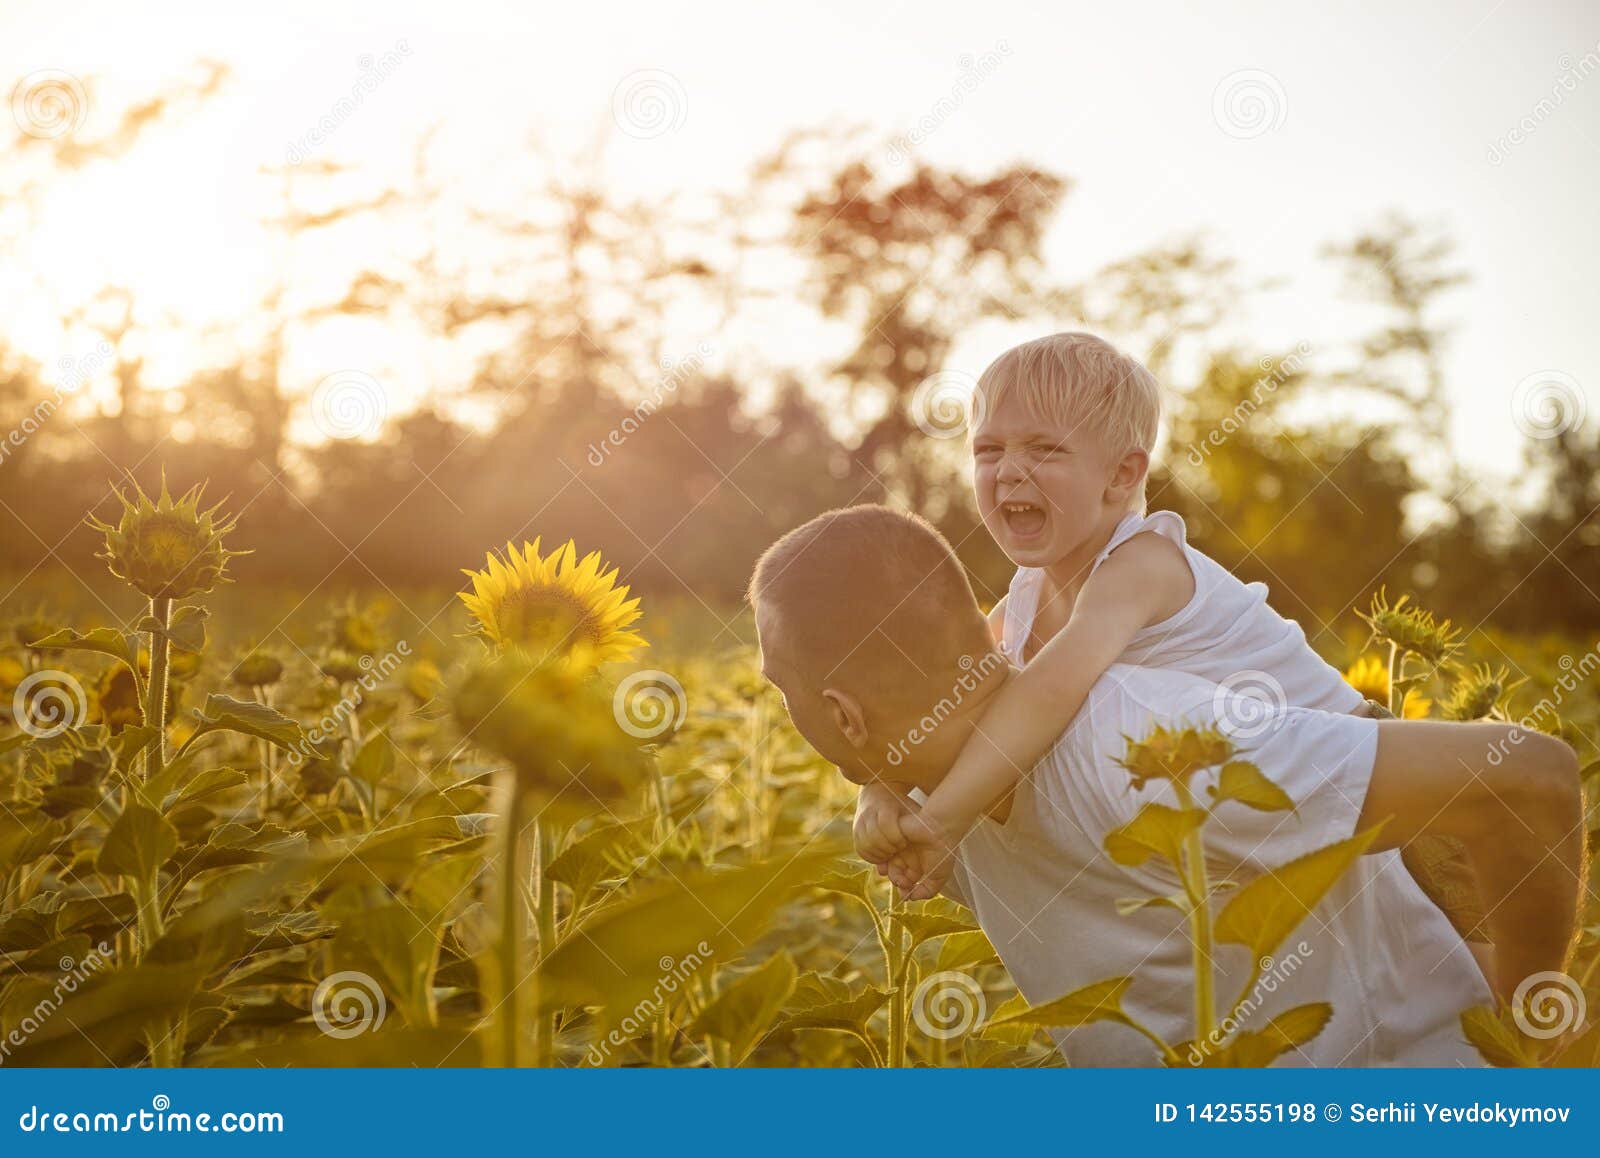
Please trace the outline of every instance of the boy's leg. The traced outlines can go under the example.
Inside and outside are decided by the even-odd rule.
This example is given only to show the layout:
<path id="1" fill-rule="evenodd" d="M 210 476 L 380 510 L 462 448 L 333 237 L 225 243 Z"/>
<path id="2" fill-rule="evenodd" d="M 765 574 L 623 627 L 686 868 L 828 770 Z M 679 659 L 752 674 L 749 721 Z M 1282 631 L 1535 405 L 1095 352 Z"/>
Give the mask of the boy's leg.
<path id="1" fill-rule="evenodd" d="M 1481 966 L 1489 965 L 1487 951 L 1493 949 L 1485 924 L 1486 912 L 1475 873 L 1467 857 L 1465 846 L 1459 839 L 1445 836 L 1423 835 L 1406 844 L 1401 851 L 1403 863 L 1425 895 L 1446 915 L 1458 933 L 1468 942 Z M 1395 719 L 1386 707 L 1370 699 L 1351 714 L 1368 718 Z"/>
<path id="2" fill-rule="evenodd" d="M 1576 753 L 1558 739 L 1509 724 L 1387 720 L 1378 722 L 1378 748 L 1358 823 L 1361 828 L 1388 821 L 1374 848 L 1400 849 L 1425 834 L 1461 837 L 1476 877 L 1494 947 L 1493 989 L 1502 1000 L 1510 1000 L 1518 983 L 1538 972 L 1566 969 L 1575 934 L 1586 869 L 1583 833 L 1583 801 Z"/>

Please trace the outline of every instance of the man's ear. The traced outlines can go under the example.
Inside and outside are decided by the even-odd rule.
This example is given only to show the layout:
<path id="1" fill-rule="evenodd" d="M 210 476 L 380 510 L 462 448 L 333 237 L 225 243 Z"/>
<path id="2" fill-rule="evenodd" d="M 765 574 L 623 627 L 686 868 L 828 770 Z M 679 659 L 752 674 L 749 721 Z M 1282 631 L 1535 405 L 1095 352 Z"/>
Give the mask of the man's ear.
<path id="1" fill-rule="evenodd" d="M 849 693 L 830 688 L 823 691 L 823 698 L 828 704 L 835 725 L 848 743 L 854 748 L 861 749 L 866 745 L 868 734 L 862 709 L 858 701 Z"/>
<path id="2" fill-rule="evenodd" d="M 1115 465 L 1108 482 L 1105 494 L 1110 505 L 1122 506 L 1136 492 L 1148 473 L 1149 465 L 1149 453 L 1143 449 L 1135 448 L 1125 453 Z"/>

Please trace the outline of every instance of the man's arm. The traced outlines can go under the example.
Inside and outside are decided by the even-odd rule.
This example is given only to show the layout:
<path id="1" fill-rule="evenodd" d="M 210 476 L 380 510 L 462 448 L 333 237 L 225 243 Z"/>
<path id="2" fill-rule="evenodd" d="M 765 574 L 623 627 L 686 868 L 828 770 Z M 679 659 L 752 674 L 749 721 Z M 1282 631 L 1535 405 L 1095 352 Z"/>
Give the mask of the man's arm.
<path id="1" fill-rule="evenodd" d="M 1004 643 L 1005 615 L 1009 597 L 1009 593 L 1000 598 L 988 614 L 987 618 L 992 638 L 996 647 L 1001 647 Z"/>
<path id="2" fill-rule="evenodd" d="M 1520 981 L 1537 972 L 1563 970 L 1573 941 L 1585 867 L 1581 801 L 1576 754 L 1558 739 L 1509 725 L 1448 723 L 1435 721 L 1380 721 L 1377 754 L 1358 829 L 1389 820 L 1374 849 L 1398 847 L 1424 833 L 1454 836 L 1464 843 L 1482 891 L 1497 958 L 1496 992 L 1507 1001 Z"/>

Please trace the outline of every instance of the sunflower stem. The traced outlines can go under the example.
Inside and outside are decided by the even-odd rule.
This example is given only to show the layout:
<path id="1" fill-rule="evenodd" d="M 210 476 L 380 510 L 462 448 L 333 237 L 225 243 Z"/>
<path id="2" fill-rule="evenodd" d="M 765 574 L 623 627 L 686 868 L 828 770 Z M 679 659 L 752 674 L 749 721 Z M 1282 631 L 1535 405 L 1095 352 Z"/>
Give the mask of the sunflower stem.
<path id="1" fill-rule="evenodd" d="M 888 1051 L 887 1063 L 890 1068 L 904 1068 L 906 1060 L 907 1017 L 910 996 L 905 992 L 906 967 L 902 917 L 904 906 L 891 884 L 886 926 L 886 968 L 890 990 Z"/>
<path id="2" fill-rule="evenodd" d="M 522 1012 L 520 998 L 524 933 L 524 906 L 521 894 L 521 830 L 523 826 L 524 797 L 513 776 L 508 775 L 499 885 L 500 924 L 497 951 L 498 995 L 498 1002 L 491 1016 L 496 1027 L 500 1066 L 515 1068 L 521 1065 Z"/>
<path id="3" fill-rule="evenodd" d="M 1189 901 L 1189 917 L 1195 979 L 1194 1001 L 1195 1041 L 1208 1040 L 1216 1026 L 1213 933 L 1210 906 L 1210 887 L 1200 830 L 1197 825 L 1187 833 L 1183 842 L 1183 860 L 1184 882 Z M 1180 780 L 1173 781 L 1182 809 L 1186 812 L 1196 807 L 1194 798 L 1187 784 Z"/>
<path id="4" fill-rule="evenodd" d="M 146 751 L 145 768 L 146 782 L 163 772 L 166 762 L 166 713 L 170 643 L 168 633 L 171 622 L 172 598 L 155 596 L 150 600 L 150 614 L 157 627 L 150 632 L 150 671 L 145 709 L 145 724 L 155 729 L 155 739 Z"/>
<path id="5" fill-rule="evenodd" d="M 536 1030 L 534 1065 L 541 1067 L 552 1067 L 556 1062 L 555 1047 L 556 1013 L 542 1011 L 542 973 L 545 961 L 554 949 L 556 938 L 556 907 L 555 882 L 548 877 L 547 869 L 555 854 L 556 838 L 552 827 L 548 822 L 534 821 L 536 858 L 533 868 L 534 893 L 537 899 L 538 960 L 531 977 L 532 1004 Z"/>
<path id="6" fill-rule="evenodd" d="M 271 814 L 274 776 L 273 758 L 274 746 L 266 740 L 257 740 L 259 757 L 262 767 L 262 796 L 261 814 L 264 818 Z M 253 688 L 255 701 L 267 707 L 272 707 L 270 692 L 262 687 Z"/>

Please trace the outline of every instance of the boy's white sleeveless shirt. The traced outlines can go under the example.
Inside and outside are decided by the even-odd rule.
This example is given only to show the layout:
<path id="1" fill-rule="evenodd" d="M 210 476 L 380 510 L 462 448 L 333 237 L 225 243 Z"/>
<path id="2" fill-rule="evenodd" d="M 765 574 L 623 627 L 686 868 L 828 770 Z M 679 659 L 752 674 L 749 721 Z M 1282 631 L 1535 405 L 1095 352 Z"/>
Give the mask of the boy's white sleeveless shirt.
<path id="1" fill-rule="evenodd" d="M 1090 569 L 1097 569 L 1113 551 L 1137 534 L 1149 531 L 1166 537 L 1182 550 L 1194 577 L 1195 591 L 1187 604 L 1170 618 L 1142 629 L 1119 658 L 1122 663 L 1191 673 L 1243 695 L 1282 705 L 1348 713 L 1361 704 L 1364 698 L 1311 648 L 1300 625 L 1278 614 L 1267 602 L 1268 588 L 1260 582 L 1244 583 L 1210 557 L 1188 544 L 1183 519 L 1174 512 L 1161 511 L 1145 516 L 1131 513 L 1120 522 Z M 1026 567 L 1017 569 L 1007 593 L 1003 653 L 1020 667 L 1037 612 L 1044 571 Z"/>

